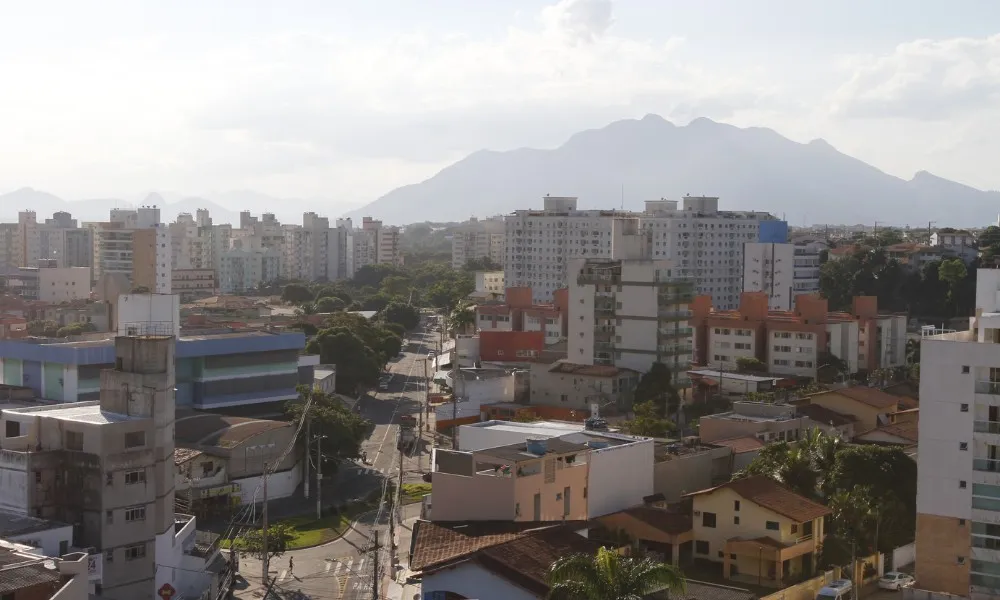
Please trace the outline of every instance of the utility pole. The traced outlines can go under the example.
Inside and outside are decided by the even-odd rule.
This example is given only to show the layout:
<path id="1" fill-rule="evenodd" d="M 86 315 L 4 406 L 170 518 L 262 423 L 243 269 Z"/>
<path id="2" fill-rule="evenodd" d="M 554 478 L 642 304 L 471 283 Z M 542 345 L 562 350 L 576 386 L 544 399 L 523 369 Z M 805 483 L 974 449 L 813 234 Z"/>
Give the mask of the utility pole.
<path id="1" fill-rule="evenodd" d="M 310 497 L 309 474 L 310 453 L 309 452 L 309 440 L 311 440 L 311 419 L 306 416 L 306 430 L 305 459 L 304 467 L 305 471 L 303 479 L 304 496 L 307 500 Z"/>
<path id="2" fill-rule="evenodd" d="M 375 537 L 373 546 L 371 550 L 373 554 L 373 569 L 372 592 L 372 596 L 373 600 L 378 600 L 380 596 L 379 591 L 379 570 L 378 551 L 380 547 L 378 532 L 373 533 Z"/>
<path id="3" fill-rule="evenodd" d="M 415 439 L 418 465 L 418 471 L 423 472 L 420 442 L 423 432 L 423 424 L 424 414 L 429 405 L 429 388 L 430 382 L 428 376 L 428 363 L 426 359 L 423 361 L 424 375 L 424 383 L 425 391 L 423 404 L 419 406 L 417 435 Z"/>
<path id="4" fill-rule="evenodd" d="M 262 534 L 262 554 L 263 558 L 262 563 L 262 581 L 267 581 L 269 572 L 269 557 L 268 534 L 268 502 L 267 469 L 267 462 L 262 463 L 264 467 L 263 474 L 263 508 L 262 523 L 263 527 Z"/>
<path id="5" fill-rule="evenodd" d="M 455 388 L 453 391 L 453 408 L 452 431 L 452 450 L 458 450 L 458 435 L 457 412 L 457 407 L 460 397 L 459 390 L 462 380 L 462 374 L 460 369 L 453 369 L 453 383 L 455 384 Z"/>
<path id="6" fill-rule="evenodd" d="M 316 501 L 317 519 L 322 519 L 322 508 L 321 495 L 322 467 L 321 440 L 326 436 L 317 436 L 316 440 L 317 444 L 316 484 Z"/>

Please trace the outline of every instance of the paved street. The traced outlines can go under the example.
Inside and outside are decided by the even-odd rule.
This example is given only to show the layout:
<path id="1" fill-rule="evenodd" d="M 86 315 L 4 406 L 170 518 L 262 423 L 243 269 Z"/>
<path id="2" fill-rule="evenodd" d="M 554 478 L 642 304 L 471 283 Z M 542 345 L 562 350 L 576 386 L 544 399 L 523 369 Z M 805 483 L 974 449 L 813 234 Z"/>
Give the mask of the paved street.
<path id="1" fill-rule="evenodd" d="M 401 358 L 390 364 L 391 379 L 388 390 L 360 398 L 359 411 L 376 424 L 372 435 L 363 445 L 369 464 L 354 463 L 342 466 L 334 476 L 323 478 L 323 505 L 328 506 L 343 504 L 383 487 L 387 477 L 398 481 L 400 461 L 396 445 L 400 415 L 416 415 L 424 403 L 424 364 L 427 351 L 434 349 L 438 334 L 413 332 L 409 337 L 410 343 Z M 289 552 L 272 561 L 269 575 L 276 578 L 275 590 L 277 597 L 323 600 L 370 600 L 373 596 L 373 563 L 372 542 L 377 531 L 380 544 L 388 545 L 388 510 L 363 515 L 342 538 L 318 547 Z M 241 557 L 240 571 L 247 584 L 237 591 L 237 598 L 263 598 L 262 563 L 255 559 Z M 403 482 L 421 482 L 421 466 L 428 467 L 429 444 L 421 439 L 420 451 L 403 459 Z M 379 553 L 380 585 L 383 574 L 389 574 L 389 550 L 386 546 Z M 308 500 L 292 500 L 281 512 L 295 513 L 316 500 Z M 405 508 L 406 518 L 419 514 L 419 504 Z M 295 562 L 290 570 L 289 557 Z"/>

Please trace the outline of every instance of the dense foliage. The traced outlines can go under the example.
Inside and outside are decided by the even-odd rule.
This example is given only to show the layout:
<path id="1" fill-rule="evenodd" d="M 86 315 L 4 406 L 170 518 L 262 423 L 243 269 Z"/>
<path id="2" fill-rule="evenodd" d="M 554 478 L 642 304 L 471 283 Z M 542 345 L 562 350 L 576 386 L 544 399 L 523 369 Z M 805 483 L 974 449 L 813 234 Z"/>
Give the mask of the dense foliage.
<path id="1" fill-rule="evenodd" d="M 579 554 L 563 557 L 551 565 L 548 577 L 550 588 L 548 598 L 554 600 L 641 600 L 654 593 L 681 592 L 685 589 L 685 581 L 682 573 L 675 566 L 647 557 L 642 558 L 624 556 L 612 549 L 601 547 L 595 556 Z"/>
<path id="2" fill-rule="evenodd" d="M 658 416 L 662 418 L 676 413 L 680 405 L 680 396 L 673 383 L 673 376 L 670 369 L 666 364 L 659 362 L 654 362 L 649 371 L 642 375 L 634 392 L 634 403 L 639 404 L 646 402 L 652 402 Z"/>
<path id="3" fill-rule="evenodd" d="M 314 436 L 325 436 L 320 445 L 324 462 L 324 471 L 330 472 L 336 470 L 336 464 L 343 460 L 359 458 L 361 454 L 361 445 L 373 431 L 373 423 L 346 407 L 339 399 L 301 385 L 299 390 L 302 400 L 309 394 L 313 395 L 309 413 L 310 432 Z M 287 403 L 286 413 L 290 418 L 297 421 L 301 419 L 305 403 L 300 400 Z"/>

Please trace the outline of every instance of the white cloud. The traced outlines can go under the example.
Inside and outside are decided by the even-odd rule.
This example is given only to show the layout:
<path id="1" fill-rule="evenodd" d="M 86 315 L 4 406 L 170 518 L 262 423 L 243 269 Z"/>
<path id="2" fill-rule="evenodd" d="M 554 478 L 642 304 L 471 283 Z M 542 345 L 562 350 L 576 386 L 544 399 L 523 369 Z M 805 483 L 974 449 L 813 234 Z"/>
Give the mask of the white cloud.
<path id="1" fill-rule="evenodd" d="M 832 108 L 835 114 L 848 117 L 903 118 L 930 120 L 948 119 L 982 109 L 995 109 L 1000 103 L 1000 34 L 985 38 L 960 38 L 944 40 L 919 40 L 899 45 L 889 55 L 857 57 L 846 63 L 853 72 L 851 78 L 836 92 Z"/>

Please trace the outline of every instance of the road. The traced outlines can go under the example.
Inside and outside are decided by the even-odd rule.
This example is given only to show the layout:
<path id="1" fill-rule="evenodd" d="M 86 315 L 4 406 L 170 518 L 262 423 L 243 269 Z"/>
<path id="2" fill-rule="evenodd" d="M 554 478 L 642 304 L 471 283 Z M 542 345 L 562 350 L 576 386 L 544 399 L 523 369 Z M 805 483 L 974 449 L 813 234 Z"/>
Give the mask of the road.
<path id="1" fill-rule="evenodd" d="M 383 489 L 387 478 L 398 482 L 400 459 L 396 446 L 399 418 L 403 415 L 416 415 L 424 405 L 424 366 L 427 352 L 435 348 L 437 333 L 417 331 L 409 335 L 410 342 L 402 357 L 390 364 L 391 379 L 387 390 L 360 399 L 358 406 L 361 414 L 376 424 L 372 434 L 362 447 L 369 460 L 368 465 L 359 462 L 342 465 L 335 476 L 324 478 L 323 487 L 324 506 L 341 504 L 364 497 L 376 489 Z M 368 600 L 372 598 L 374 552 L 370 552 L 377 532 L 380 544 L 388 545 L 388 509 L 363 515 L 342 538 L 321 546 L 289 552 L 271 561 L 270 576 L 276 578 L 275 591 L 280 598 L 307 598 L 311 600 Z M 250 586 L 236 593 L 237 598 L 261 598 L 262 563 L 254 558 L 241 557 L 240 571 Z M 428 465 L 427 447 L 423 445 L 413 457 L 403 457 L 403 483 L 421 482 L 420 465 Z M 389 549 L 385 546 L 379 553 L 379 569 L 383 574 L 389 566 Z M 289 557 L 295 562 L 290 569 Z M 415 505 L 407 511 L 418 510 Z"/>

